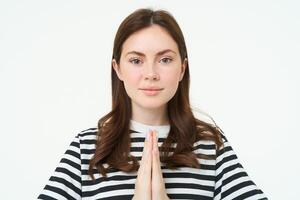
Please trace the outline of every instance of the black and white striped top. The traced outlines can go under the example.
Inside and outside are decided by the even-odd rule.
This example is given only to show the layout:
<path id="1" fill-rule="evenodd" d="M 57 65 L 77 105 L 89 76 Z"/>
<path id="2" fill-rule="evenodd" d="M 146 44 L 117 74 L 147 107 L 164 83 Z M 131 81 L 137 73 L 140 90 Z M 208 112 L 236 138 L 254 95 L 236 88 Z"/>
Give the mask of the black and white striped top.
<path id="1" fill-rule="evenodd" d="M 235 153 L 223 134 L 224 147 L 220 151 L 216 152 L 216 144 L 212 141 L 199 141 L 194 144 L 194 150 L 195 154 L 216 155 L 216 160 L 199 159 L 201 165 L 201 169 L 184 167 L 174 170 L 167 169 L 161 162 L 163 175 L 167 193 L 170 199 L 184 199 L 217 200 L 221 199 L 228 200 L 237 200 L 248 199 L 250 200 L 267 199 L 263 193 L 249 177 L 240 163 Z M 107 173 L 107 179 L 104 181 L 101 174 L 95 174 L 95 183 L 88 174 L 88 164 L 95 151 L 97 128 L 91 128 L 78 133 L 71 143 L 53 174 L 37 199 L 45 199 L 49 200 L 56 199 L 97 199 L 101 200 L 118 199 L 133 199 L 134 190 L 137 173 L 127 173 L 120 171 L 115 171 Z M 160 146 L 167 136 L 171 125 L 150 126 L 136 121 L 130 120 L 131 144 L 131 154 L 140 161 L 142 156 L 143 146 L 146 134 L 151 129 L 156 129 L 158 132 L 158 145 Z"/>

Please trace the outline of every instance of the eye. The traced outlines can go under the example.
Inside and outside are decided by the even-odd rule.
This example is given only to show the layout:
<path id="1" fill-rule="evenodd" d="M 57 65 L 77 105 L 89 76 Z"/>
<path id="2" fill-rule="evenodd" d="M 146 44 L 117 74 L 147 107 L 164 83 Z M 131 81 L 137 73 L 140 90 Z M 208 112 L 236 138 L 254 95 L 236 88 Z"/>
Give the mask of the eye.
<path id="1" fill-rule="evenodd" d="M 139 59 L 135 58 L 131 59 L 128 61 L 133 64 L 140 64 L 141 61 Z"/>
<path id="2" fill-rule="evenodd" d="M 164 62 L 162 63 L 169 63 L 173 60 L 170 58 L 164 57 L 166 58 L 163 58 L 160 60 Z"/>

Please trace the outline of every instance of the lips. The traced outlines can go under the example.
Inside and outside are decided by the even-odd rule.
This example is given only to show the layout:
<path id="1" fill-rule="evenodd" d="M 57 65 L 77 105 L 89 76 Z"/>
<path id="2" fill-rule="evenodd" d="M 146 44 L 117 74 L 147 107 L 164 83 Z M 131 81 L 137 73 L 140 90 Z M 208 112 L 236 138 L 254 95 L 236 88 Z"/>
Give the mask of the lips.
<path id="1" fill-rule="evenodd" d="M 162 90 L 164 89 L 156 86 L 147 86 L 149 87 L 144 87 L 139 89 L 143 90 L 156 91 Z"/>
<path id="2" fill-rule="evenodd" d="M 148 87 L 144 88 L 140 88 L 140 91 L 141 89 L 143 93 L 148 96 L 155 96 L 159 94 L 162 89 L 163 91 L 163 88 L 153 87 Z"/>
<path id="3" fill-rule="evenodd" d="M 164 89 L 162 88 L 155 88 L 152 87 L 148 88 L 141 88 L 141 90 L 154 91 L 159 91 Z"/>

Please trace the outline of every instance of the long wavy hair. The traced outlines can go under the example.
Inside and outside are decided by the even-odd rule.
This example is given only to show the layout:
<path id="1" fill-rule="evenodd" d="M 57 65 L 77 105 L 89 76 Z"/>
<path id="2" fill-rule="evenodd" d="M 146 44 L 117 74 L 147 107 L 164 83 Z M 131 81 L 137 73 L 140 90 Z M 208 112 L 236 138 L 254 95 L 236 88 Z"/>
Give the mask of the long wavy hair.
<path id="1" fill-rule="evenodd" d="M 190 106 L 189 95 L 190 76 L 189 72 L 188 61 L 184 75 L 178 86 L 176 93 L 168 103 L 167 109 L 170 127 L 170 132 L 160 148 L 161 154 L 161 162 L 165 163 L 167 168 L 174 169 L 181 166 L 185 166 L 195 168 L 200 168 L 200 164 L 197 159 L 205 156 L 193 153 L 193 144 L 200 140 L 209 140 L 214 141 L 218 150 L 222 145 L 221 132 L 223 131 L 217 126 L 200 120 L 195 117 Z M 134 156 L 130 155 L 130 129 L 129 125 L 132 113 L 131 106 L 131 101 L 125 90 L 123 83 L 118 77 L 112 65 L 111 68 L 112 92 L 112 110 L 98 121 L 98 131 L 97 136 L 96 149 L 94 154 L 90 161 L 88 173 L 94 181 L 94 173 L 99 173 L 106 177 L 106 174 L 112 169 L 128 172 L 138 171 L 139 165 L 138 160 Z M 155 24 L 164 28 L 177 43 L 182 63 L 188 56 L 184 37 L 180 28 L 174 17 L 168 11 L 162 10 L 155 10 L 148 8 L 143 8 L 135 11 L 125 18 L 118 28 L 114 41 L 112 58 L 119 64 L 122 51 L 122 45 L 129 36 L 137 31 Z M 171 146 L 176 143 L 176 147 Z M 207 159 L 213 159 L 212 156 Z"/>

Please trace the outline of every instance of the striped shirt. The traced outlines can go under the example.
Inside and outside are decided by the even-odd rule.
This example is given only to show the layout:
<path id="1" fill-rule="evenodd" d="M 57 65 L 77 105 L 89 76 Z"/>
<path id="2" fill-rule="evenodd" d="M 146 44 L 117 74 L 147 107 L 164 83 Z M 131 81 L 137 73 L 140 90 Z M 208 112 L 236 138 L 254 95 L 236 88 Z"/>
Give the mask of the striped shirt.
<path id="1" fill-rule="evenodd" d="M 170 199 L 174 199 L 233 200 L 240 200 L 245 199 L 252 200 L 267 199 L 263 193 L 250 178 L 239 161 L 235 153 L 223 133 L 222 135 L 224 145 L 221 150 L 216 151 L 216 144 L 212 141 L 198 141 L 194 143 L 194 151 L 196 154 L 215 155 L 216 159 L 211 160 L 207 159 L 198 158 L 200 165 L 200 169 L 185 167 L 180 167 L 174 170 L 168 169 L 161 162 L 161 166 L 167 194 Z M 100 173 L 95 174 L 95 183 L 88 174 L 89 162 L 95 151 L 96 143 L 97 127 L 84 130 L 77 134 L 66 151 L 57 167 L 39 196 L 38 199 L 44 199 L 48 200 L 59 199 L 97 199 L 101 200 L 120 199 L 132 199 L 134 193 L 135 183 L 137 176 L 137 172 L 128 173 L 117 170 L 107 173 L 107 179 L 104 180 Z M 130 153 L 140 162 L 142 155 L 145 138 L 149 129 L 155 129 L 158 133 L 158 145 L 160 146 L 166 138 L 170 129 L 170 125 L 149 126 L 136 121 L 130 120 L 130 130 L 131 142 Z"/>

